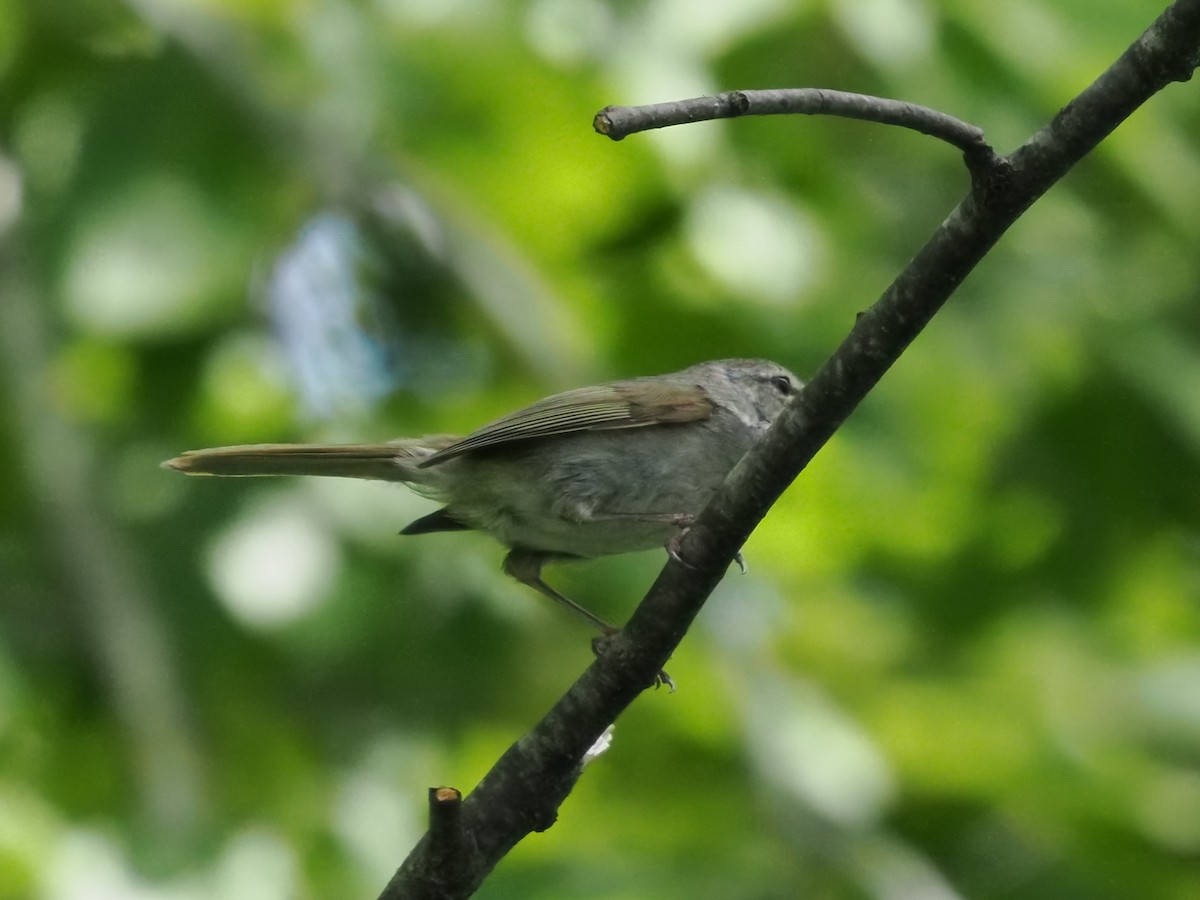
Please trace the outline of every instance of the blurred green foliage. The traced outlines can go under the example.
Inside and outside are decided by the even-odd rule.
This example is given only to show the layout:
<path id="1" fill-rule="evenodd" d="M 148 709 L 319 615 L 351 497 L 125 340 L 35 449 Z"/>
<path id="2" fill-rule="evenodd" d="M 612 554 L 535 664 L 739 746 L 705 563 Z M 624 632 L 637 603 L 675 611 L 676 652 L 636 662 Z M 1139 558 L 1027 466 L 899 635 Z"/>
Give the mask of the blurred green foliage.
<path id="1" fill-rule="evenodd" d="M 596 109 L 743 87 L 822 86 L 886 94 L 937 107 L 982 126 L 1002 152 L 1021 142 L 1123 50 L 1159 9 L 1109 0 L 882 0 L 667 2 L 428 0 L 192 0 L 0 2 L 0 237 L 0 898 L 258 898 L 374 896 L 421 832 L 428 785 L 471 786 L 589 662 L 588 634 L 499 573 L 500 548 L 468 533 L 401 539 L 394 533 L 429 506 L 399 489 L 369 484 L 184 480 L 155 463 L 186 448 L 236 442 L 372 438 L 469 428 L 558 388 L 735 355 L 763 356 L 812 372 L 966 189 L 957 154 L 922 136 L 855 122 L 805 118 L 710 123 L 611 143 L 590 132 Z M 481 896 L 536 898 L 1188 898 L 1200 896 L 1200 155 L 1200 103 L 1191 84 L 1164 91 L 1023 218 L 769 516 L 747 547 L 751 574 L 726 579 L 670 667 L 682 690 L 643 696 L 617 725 L 612 749 L 588 769 L 553 830 L 524 841 L 494 873 Z M 550 571 L 557 584 L 610 617 L 625 617 L 663 560 L 648 554 Z"/>

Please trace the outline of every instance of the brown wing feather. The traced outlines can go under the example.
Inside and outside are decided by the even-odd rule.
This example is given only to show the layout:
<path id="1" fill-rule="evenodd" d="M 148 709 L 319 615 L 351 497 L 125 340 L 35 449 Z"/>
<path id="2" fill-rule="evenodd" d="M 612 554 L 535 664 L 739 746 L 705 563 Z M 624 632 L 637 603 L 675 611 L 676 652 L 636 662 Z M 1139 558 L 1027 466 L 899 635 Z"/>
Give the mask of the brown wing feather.
<path id="1" fill-rule="evenodd" d="M 486 425 L 423 461 L 419 466 L 427 467 L 471 451 L 539 438 L 591 430 L 607 430 L 703 420 L 711 414 L 713 405 L 697 385 L 665 383 L 650 379 L 635 379 L 600 386 L 576 389 L 551 396 Z"/>

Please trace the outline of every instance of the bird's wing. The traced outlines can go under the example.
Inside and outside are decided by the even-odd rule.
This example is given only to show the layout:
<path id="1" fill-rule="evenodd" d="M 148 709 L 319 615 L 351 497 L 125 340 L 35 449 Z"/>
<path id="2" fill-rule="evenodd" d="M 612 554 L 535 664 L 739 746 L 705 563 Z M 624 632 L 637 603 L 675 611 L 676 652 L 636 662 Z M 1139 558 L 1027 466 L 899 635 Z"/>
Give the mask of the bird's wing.
<path id="1" fill-rule="evenodd" d="M 421 462 L 420 467 L 427 467 L 469 452 L 533 439 L 592 430 L 612 430 L 668 423 L 683 423 L 707 419 L 713 411 L 713 405 L 699 385 L 664 383 L 655 379 L 635 379 L 598 386 L 576 389 L 551 396 L 486 425 Z"/>

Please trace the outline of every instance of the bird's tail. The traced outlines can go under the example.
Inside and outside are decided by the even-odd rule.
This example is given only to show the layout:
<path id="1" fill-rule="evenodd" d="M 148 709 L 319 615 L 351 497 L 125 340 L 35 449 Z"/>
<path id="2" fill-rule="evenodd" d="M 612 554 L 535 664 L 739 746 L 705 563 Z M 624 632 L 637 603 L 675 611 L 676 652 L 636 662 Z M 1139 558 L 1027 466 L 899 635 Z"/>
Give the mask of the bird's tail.
<path id="1" fill-rule="evenodd" d="M 453 436 L 437 436 L 399 440 L 385 443 L 352 445 L 286 444 L 241 445 L 190 451 L 164 462 L 162 466 L 192 475 L 247 476 L 310 475 L 408 482 L 429 480 L 419 476 L 414 479 L 417 464 L 458 439 Z"/>

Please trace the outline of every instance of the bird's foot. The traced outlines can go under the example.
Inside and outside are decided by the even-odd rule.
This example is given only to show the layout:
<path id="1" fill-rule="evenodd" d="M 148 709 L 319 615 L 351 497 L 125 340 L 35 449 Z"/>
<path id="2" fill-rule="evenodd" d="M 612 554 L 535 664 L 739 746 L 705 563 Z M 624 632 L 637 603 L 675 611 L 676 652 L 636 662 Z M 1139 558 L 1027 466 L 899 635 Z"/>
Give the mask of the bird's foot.
<path id="1" fill-rule="evenodd" d="M 620 632 L 617 628 L 592 639 L 591 645 L 594 654 L 598 657 L 603 656 L 607 651 L 613 638 Z M 674 681 L 665 670 L 659 670 L 653 680 L 652 685 L 655 690 L 665 685 L 673 693 L 676 689 Z"/>

